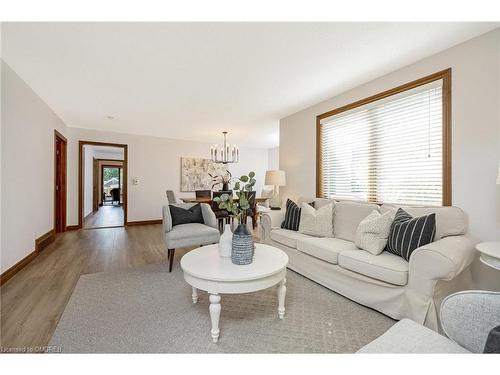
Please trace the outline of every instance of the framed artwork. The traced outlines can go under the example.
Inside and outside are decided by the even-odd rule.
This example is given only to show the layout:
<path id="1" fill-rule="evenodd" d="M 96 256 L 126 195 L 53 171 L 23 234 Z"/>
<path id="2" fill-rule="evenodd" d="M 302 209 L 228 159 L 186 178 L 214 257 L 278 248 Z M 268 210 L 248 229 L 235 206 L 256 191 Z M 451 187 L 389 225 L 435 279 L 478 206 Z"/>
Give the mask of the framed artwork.
<path id="1" fill-rule="evenodd" d="M 219 175 L 225 173 L 227 169 L 224 164 L 216 163 L 210 159 L 181 157 L 181 185 L 180 192 L 192 192 L 196 190 L 211 190 L 212 179 L 209 175 L 209 173 L 213 175 Z"/>

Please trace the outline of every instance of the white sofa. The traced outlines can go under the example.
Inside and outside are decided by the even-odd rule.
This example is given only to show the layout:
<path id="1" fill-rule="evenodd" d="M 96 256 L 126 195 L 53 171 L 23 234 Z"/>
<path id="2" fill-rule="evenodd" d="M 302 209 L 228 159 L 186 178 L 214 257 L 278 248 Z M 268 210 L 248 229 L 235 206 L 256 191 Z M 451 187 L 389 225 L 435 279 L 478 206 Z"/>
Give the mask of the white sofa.
<path id="1" fill-rule="evenodd" d="M 334 202 L 333 237 L 314 237 L 281 228 L 285 213 L 284 209 L 263 214 L 261 219 L 262 241 L 285 251 L 289 257 L 289 268 L 350 299 L 379 311 L 397 320 L 408 318 L 437 331 L 440 327 L 437 311 L 443 298 L 454 292 L 472 288 L 469 266 L 474 257 L 474 248 L 476 241 L 467 234 L 468 219 L 465 213 L 458 207 L 402 207 L 414 217 L 436 212 L 436 233 L 434 242 L 416 249 L 412 254 L 409 262 L 398 256 L 385 252 L 380 255 L 373 255 L 356 247 L 354 243 L 356 229 L 361 221 L 374 210 L 385 211 L 398 209 L 393 205 L 381 205 L 350 201 L 336 201 L 318 198 L 299 198 L 298 203 L 315 201 L 316 209 L 329 202 Z"/>

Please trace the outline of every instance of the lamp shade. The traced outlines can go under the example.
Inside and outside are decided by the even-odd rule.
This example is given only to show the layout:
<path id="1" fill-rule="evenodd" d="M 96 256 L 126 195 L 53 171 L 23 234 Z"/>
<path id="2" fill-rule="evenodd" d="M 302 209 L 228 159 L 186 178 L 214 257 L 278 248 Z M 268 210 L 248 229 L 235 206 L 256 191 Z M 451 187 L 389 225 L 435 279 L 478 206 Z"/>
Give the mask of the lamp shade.
<path id="1" fill-rule="evenodd" d="M 282 186 L 286 186 L 286 182 L 285 171 L 281 170 L 268 170 L 270 171 L 266 171 L 265 180 L 265 185 Z"/>

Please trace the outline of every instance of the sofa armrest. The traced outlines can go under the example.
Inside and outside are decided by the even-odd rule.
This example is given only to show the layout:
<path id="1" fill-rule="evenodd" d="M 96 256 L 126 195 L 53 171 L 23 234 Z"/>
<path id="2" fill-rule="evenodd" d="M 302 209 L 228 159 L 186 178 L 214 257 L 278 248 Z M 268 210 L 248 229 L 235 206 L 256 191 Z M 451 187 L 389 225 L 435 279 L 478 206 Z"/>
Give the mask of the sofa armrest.
<path id="1" fill-rule="evenodd" d="M 474 258 L 476 241 L 471 237 L 467 235 L 462 235 L 458 236 L 449 236 L 421 247 L 417 249 L 412 253 L 409 264 L 409 284 L 428 295 L 432 294 L 432 289 L 436 280 L 451 280 L 457 276 L 470 265 Z"/>
<path id="2" fill-rule="evenodd" d="M 212 227 L 218 229 L 218 225 L 216 216 L 209 204 L 203 203 L 201 203 L 201 205 L 202 213 L 205 225 L 211 226 Z"/>
<path id="3" fill-rule="evenodd" d="M 262 240 L 269 239 L 271 229 L 275 228 L 279 228 L 284 219 L 286 210 L 282 209 L 283 210 L 272 210 L 269 212 L 262 213 L 261 218 L 261 222 Z"/>

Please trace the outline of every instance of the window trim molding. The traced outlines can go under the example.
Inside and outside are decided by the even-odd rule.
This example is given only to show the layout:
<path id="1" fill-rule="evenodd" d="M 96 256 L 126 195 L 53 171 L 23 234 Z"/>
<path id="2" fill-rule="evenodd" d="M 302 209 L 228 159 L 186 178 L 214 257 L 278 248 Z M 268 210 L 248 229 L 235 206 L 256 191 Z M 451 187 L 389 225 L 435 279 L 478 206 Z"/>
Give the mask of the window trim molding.
<path id="1" fill-rule="evenodd" d="M 442 129 L 443 163 L 442 167 L 443 181 L 443 195 L 442 206 L 451 206 L 452 202 L 452 183 L 451 179 L 452 173 L 452 153 L 451 149 L 452 145 L 451 120 L 451 107 L 452 103 L 451 96 L 451 84 L 452 68 L 446 69 L 402 85 L 340 107 L 321 114 L 316 116 L 316 197 L 322 197 L 321 185 L 322 176 L 321 173 L 322 168 L 321 147 L 321 120 L 328 117 L 350 110 L 393 95 L 424 85 L 437 80 L 443 80 L 442 97 Z"/>

